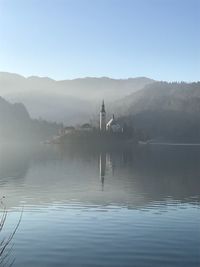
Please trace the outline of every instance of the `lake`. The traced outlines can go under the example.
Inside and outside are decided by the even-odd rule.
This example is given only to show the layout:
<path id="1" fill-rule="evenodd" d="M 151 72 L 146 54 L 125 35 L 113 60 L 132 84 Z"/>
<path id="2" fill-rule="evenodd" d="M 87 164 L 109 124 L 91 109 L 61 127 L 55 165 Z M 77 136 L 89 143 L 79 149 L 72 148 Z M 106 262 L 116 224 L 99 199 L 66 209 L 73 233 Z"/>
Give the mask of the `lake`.
<path id="1" fill-rule="evenodd" d="M 0 180 L 1 196 L 5 196 L 4 203 L 9 210 L 3 230 L 0 234 L 1 238 L 8 236 L 13 230 L 23 209 L 22 219 L 18 229 L 8 248 L 9 252 L 8 263 L 13 262 L 13 266 L 20 267 L 25 266 L 36 267 L 50 266 L 95 267 L 125 267 L 130 266 L 143 267 L 150 266 L 154 267 L 166 266 L 195 267 L 200 266 L 200 146 L 144 146 L 108 151 L 98 151 L 83 149 L 62 149 L 57 146 L 42 145 L 38 147 L 0 146 Z"/>

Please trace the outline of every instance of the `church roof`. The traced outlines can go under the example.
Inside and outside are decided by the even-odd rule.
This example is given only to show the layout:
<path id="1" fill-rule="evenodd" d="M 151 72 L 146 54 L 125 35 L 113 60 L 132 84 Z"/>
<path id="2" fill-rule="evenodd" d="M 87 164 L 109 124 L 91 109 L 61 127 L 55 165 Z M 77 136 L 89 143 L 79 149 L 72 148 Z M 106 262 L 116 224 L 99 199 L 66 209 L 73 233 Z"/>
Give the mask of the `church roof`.
<path id="1" fill-rule="evenodd" d="M 113 114 L 113 117 L 111 118 L 107 124 L 107 128 L 108 126 L 119 125 L 115 119 Z"/>

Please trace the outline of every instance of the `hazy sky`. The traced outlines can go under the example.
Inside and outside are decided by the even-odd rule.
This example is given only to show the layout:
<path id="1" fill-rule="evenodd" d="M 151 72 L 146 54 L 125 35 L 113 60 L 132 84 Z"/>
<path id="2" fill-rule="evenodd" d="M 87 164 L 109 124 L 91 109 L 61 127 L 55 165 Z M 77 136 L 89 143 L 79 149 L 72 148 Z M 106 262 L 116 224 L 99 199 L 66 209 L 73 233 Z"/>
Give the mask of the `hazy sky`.
<path id="1" fill-rule="evenodd" d="M 146 76 L 160 80 L 183 80 L 187 81 L 200 80 L 200 0 L 0 0 L 0 71 L 16 72 L 25 76 L 33 75 L 48 76 L 56 79 L 60 79 L 90 76 L 108 76 L 118 78 L 123 78 L 139 76 Z"/>

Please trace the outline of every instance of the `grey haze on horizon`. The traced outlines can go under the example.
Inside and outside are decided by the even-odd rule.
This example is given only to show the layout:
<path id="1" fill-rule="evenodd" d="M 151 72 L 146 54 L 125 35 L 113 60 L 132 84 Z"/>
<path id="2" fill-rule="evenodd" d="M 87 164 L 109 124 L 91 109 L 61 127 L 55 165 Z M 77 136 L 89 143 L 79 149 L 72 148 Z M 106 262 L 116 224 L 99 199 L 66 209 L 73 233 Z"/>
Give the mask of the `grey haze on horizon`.
<path id="1" fill-rule="evenodd" d="M 162 109 L 177 110 L 182 112 L 186 109 L 184 103 L 188 103 L 187 108 L 194 105 L 194 110 L 198 110 L 199 96 L 200 90 L 199 83 L 174 83 L 160 82 L 149 78 L 143 77 L 124 79 L 114 79 L 106 77 L 96 78 L 98 77 L 91 77 L 79 78 L 71 80 L 63 80 L 57 81 L 47 77 L 43 77 L 31 76 L 26 78 L 17 74 L 4 72 L 0 72 L 0 96 L 13 103 L 19 102 L 24 104 L 32 118 L 41 118 L 50 121 L 62 122 L 67 125 L 74 125 L 92 121 L 97 123 L 99 119 L 99 111 L 102 100 L 105 100 L 108 117 L 114 113 L 119 117 L 129 113 L 134 114 L 138 109 L 142 112 L 148 107 L 152 110 Z"/>
<path id="2" fill-rule="evenodd" d="M 19 74 L 4 72 L 0 72 L 0 96 L 12 102 L 22 102 L 27 108 L 32 118 L 43 118 L 47 120 L 62 122 L 69 124 L 75 124 L 90 120 L 96 120 L 100 103 L 104 98 L 109 108 L 109 104 L 127 96 L 132 93 L 144 88 L 148 84 L 155 82 L 153 79 L 142 77 L 123 79 L 114 79 L 106 77 L 91 77 L 79 78 L 71 80 L 62 80 L 58 81 L 47 77 L 43 77 L 31 76 L 26 78 Z"/>

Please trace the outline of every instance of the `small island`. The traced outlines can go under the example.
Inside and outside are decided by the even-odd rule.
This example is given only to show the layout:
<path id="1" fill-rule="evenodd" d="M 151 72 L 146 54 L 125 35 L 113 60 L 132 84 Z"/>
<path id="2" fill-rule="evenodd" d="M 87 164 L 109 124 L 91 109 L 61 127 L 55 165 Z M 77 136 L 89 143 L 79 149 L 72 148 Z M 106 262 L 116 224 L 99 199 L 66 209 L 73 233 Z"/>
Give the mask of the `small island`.
<path id="1" fill-rule="evenodd" d="M 85 145 L 90 147 L 101 148 L 117 146 L 119 147 L 124 145 L 137 144 L 138 141 L 134 131 L 133 127 L 129 125 L 124 121 L 118 121 L 113 114 L 109 121 L 107 121 L 106 116 L 106 112 L 104 100 L 103 100 L 100 111 L 99 120 L 99 126 L 97 127 L 89 123 L 85 123 L 78 127 L 70 126 L 60 128 L 59 134 L 49 141 L 47 143 L 59 144 L 64 145 L 77 145 L 75 146 Z"/>

